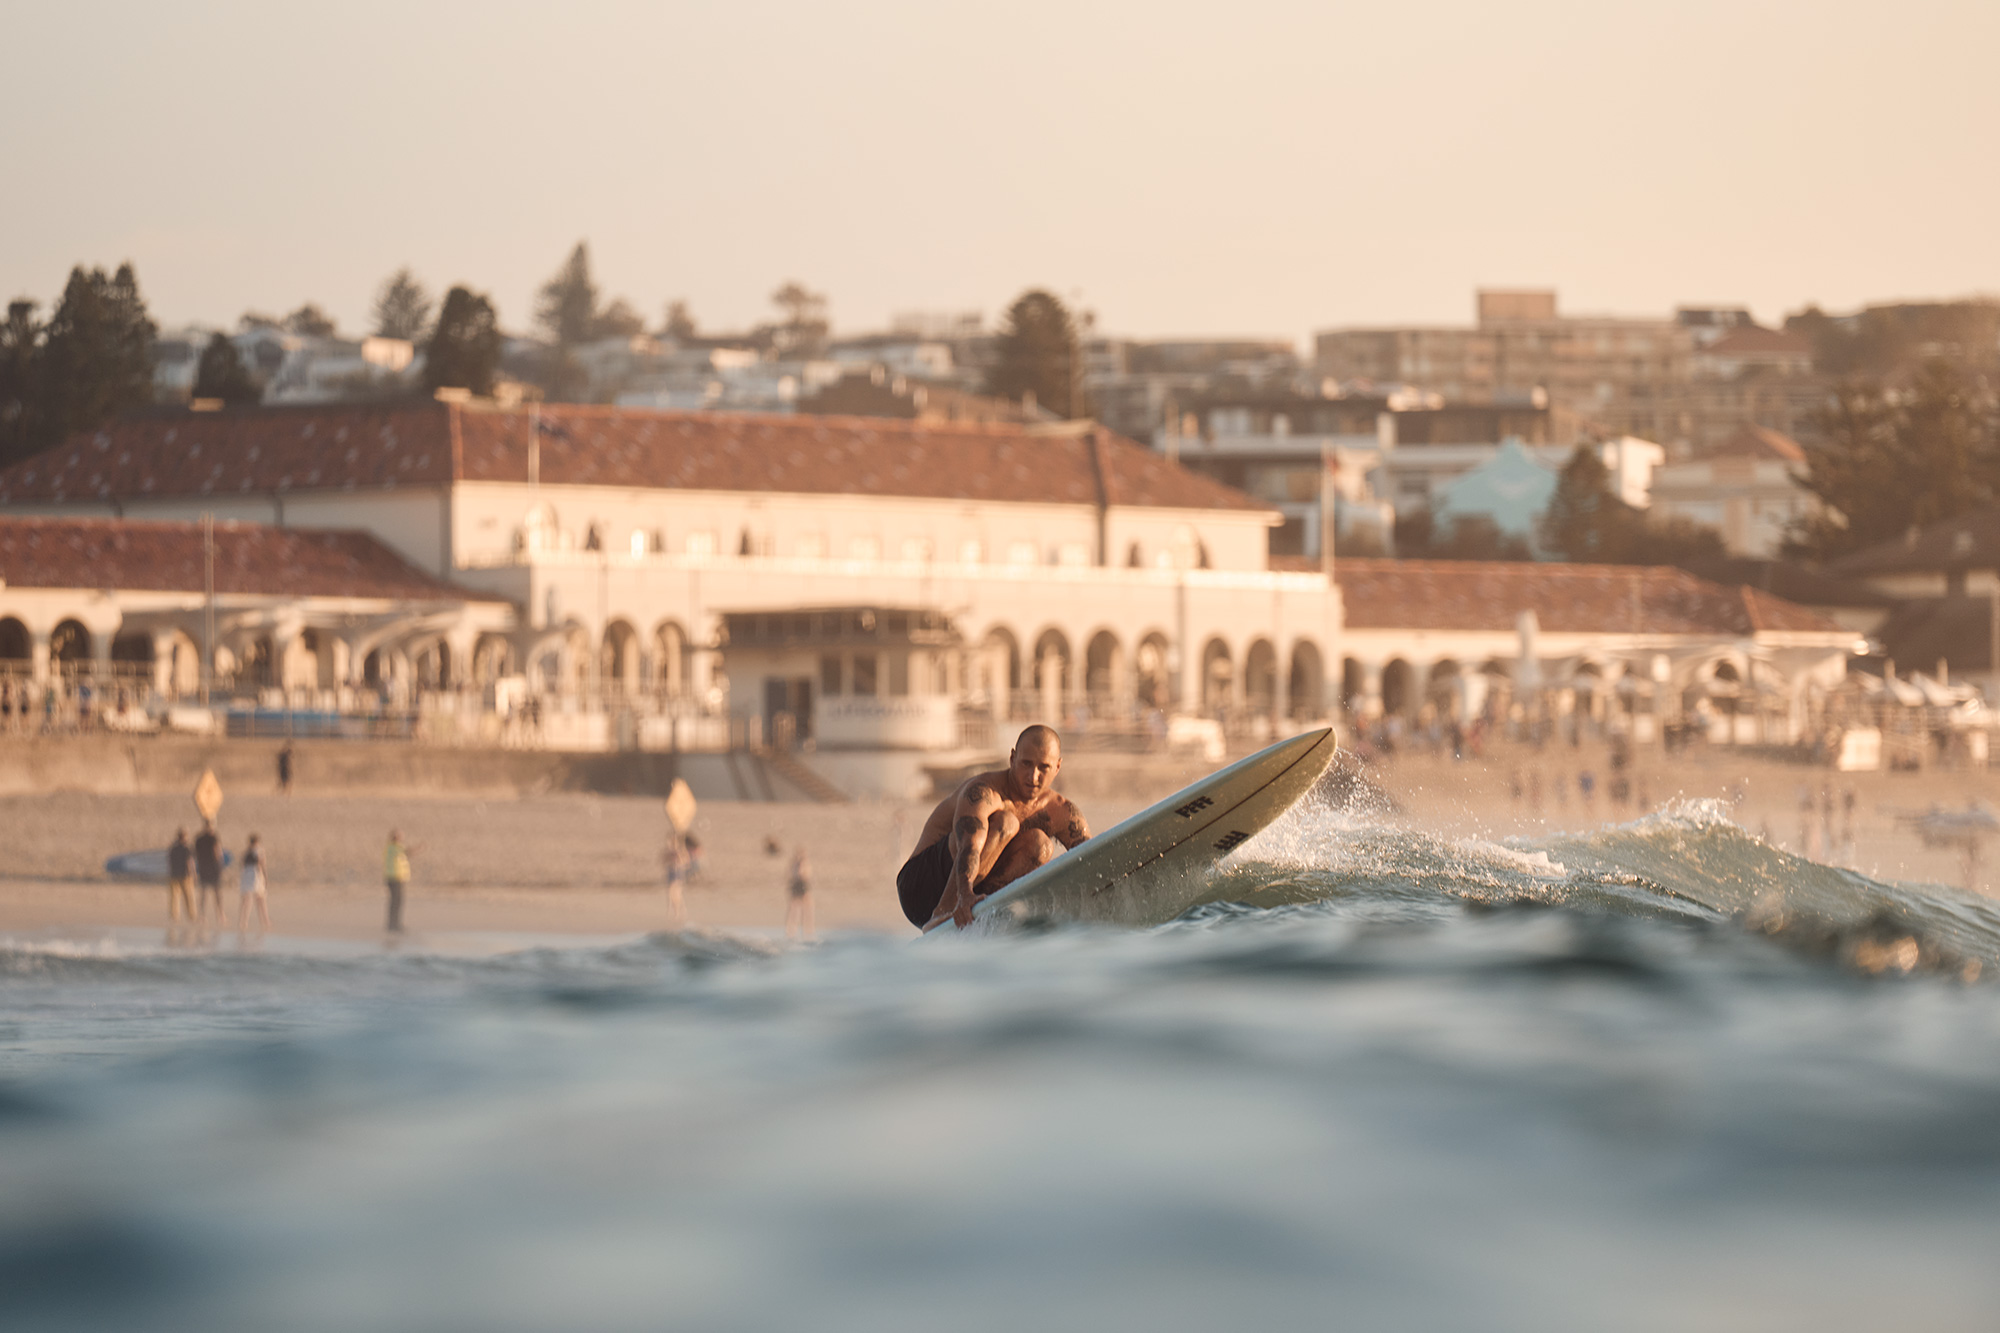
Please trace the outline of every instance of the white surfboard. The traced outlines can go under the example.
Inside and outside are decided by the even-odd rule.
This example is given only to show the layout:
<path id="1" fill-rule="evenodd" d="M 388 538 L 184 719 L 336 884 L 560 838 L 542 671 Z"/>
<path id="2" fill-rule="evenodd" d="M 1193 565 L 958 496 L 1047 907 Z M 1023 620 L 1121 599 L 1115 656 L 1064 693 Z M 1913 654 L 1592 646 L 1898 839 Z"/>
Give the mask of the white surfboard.
<path id="1" fill-rule="evenodd" d="M 1037 920 L 1075 921 L 1140 926 L 1165 923 L 1202 901 L 1213 866 L 1295 804 L 1325 772 L 1338 752 L 1332 728 L 1323 728 L 1280 742 L 1204 778 L 999 890 L 976 907 L 973 931 Z M 944 924 L 931 933 L 949 935 L 959 933 Z"/>

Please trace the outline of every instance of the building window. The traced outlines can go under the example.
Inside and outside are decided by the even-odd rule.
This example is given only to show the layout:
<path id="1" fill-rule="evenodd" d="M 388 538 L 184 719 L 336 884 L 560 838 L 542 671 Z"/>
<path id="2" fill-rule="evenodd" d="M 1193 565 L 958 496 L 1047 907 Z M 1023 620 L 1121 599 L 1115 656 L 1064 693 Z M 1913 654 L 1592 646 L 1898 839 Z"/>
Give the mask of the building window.
<path id="1" fill-rule="evenodd" d="M 1089 549 L 1082 543 L 1071 542 L 1059 545 L 1055 552 L 1055 563 L 1065 566 L 1084 566 L 1089 564 Z"/>
<path id="2" fill-rule="evenodd" d="M 914 563 L 930 563 L 933 555 L 933 543 L 928 537 L 912 537 L 904 539 L 901 545 L 901 557 L 903 561 Z"/>
<path id="3" fill-rule="evenodd" d="M 909 654 L 898 652 L 888 655 L 888 694 L 893 697 L 907 696 L 910 692 L 910 677 Z"/>
<path id="4" fill-rule="evenodd" d="M 826 539 L 822 533 L 804 533 L 799 535 L 796 541 L 796 554 L 803 558 L 823 558 L 826 554 Z"/>
<path id="5" fill-rule="evenodd" d="M 1037 562 L 1037 548 L 1033 542 L 1015 541 L 1008 545 L 1008 563 L 1014 565 L 1031 565 Z"/>
<path id="6" fill-rule="evenodd" d="M 686 553 L 691 556 L 705 556 L 714 555 L 717 550 L 717 538 L 714 531 L 705 530 L 690 532 L 686 538 Z"/>
<path id="7" fill-rule="evenodd" d="M 843 659 L 837 654 L 825 654 L 820 657 L 820 688 L 822 697 L 837 697 L 842 693 L 843 681 Z"/>
<path id="8" fill-rule="evenodd" d="M 642 557 L 647 553 L 648 541 L 646 533 L 642 530 L 634 530 L 631 534 L 628 542 L 630 554 L 634 557 Z"/>
<path id="9" fill-rule="evenodd" d="M 874 697 L 877 693 L 877 655 L 873 653 L 856 653 L 853 658 L 853 694 L 859 697 Z"/>
<path id="10" fill-rule="evenodd" d="M 849 559 L 861 561 L 878 561 L 881 556 L 881 542 L 879 536 L 860 536 L 851 539 L 849 545 Z"/>
<path id="11" fill-rule="evenodd" d="M 960 562 L 966 564 L 978 564 L 983 562 L 985 554 L 984 543 L 977 539 L 968 539 L 961 542 L 958 549 L 958 557 Z"/>

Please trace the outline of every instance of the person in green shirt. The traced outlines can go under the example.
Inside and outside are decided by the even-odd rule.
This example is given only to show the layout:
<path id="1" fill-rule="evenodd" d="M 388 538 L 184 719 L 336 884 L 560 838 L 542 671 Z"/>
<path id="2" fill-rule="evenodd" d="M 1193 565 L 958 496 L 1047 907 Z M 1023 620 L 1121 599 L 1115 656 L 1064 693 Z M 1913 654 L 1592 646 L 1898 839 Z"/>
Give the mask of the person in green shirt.
<path id="1" fill-rule="evenodd" d="M 410 852 L 402 841 L 399 831 L 391 829 L 385 851 L 384 874 L 388 894 L 387 917 L 387 930 L 391 933 L 402 933 L 402 917 L 404 891 L 410 876 Z"/>

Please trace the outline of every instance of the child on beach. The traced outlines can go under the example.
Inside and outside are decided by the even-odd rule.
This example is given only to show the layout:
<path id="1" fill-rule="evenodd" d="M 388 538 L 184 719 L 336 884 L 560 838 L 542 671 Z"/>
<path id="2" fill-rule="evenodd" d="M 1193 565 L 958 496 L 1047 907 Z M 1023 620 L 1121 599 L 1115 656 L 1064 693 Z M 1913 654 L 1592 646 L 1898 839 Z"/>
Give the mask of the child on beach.
<path id="1" fill-rule="evenodd" d="M 250 910 L 253 899 L 260 919 L 260 931 L 268 931 L 270 924 L 267 906 L 267 864 L 258 835 L 253 833 L 249 837 L 241 864 L 239 884 L 239 934 L 247 930 Z"/>
<path id="2" fill-rule="evenodd" d="M 805 849 L 801 847 L 795 851 L 791 864 L 788 885 L 788 900 L 785 924 L 786 938 L 813 939 L 815 934 L 812 898 L 812 883 L 811 872 Z"/>

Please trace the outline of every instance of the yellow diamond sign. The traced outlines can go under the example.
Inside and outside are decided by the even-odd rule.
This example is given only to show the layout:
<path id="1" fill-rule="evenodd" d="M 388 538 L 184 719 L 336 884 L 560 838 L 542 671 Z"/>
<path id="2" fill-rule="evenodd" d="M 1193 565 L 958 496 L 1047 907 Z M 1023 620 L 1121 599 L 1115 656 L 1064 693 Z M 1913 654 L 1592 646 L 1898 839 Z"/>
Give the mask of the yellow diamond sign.
<path id="1" fill-rule="evenodd" d="M 193 800 L 197 810 L 205 820 L 212 821 L 218 816 L 223 800 L 222 789 L 212 770 L 205 769 L 194 790 Z"/>
<path id="2" fill-rule="evenodd" d="M 677 834 L 685 834 L 691 826 L 696 814 L 696 800 L 685 780 L 675 778 L 665 801 L 665 813 L 673 825 Z"/>

